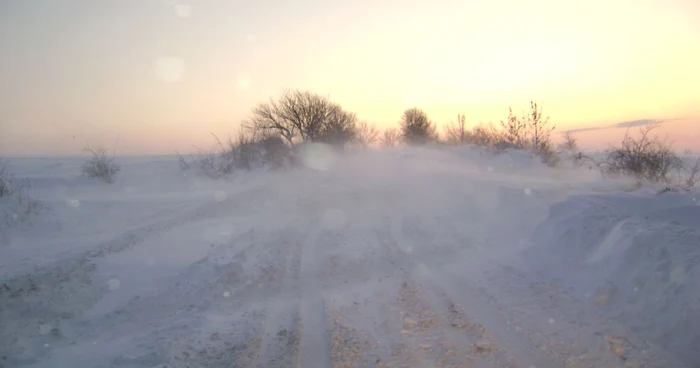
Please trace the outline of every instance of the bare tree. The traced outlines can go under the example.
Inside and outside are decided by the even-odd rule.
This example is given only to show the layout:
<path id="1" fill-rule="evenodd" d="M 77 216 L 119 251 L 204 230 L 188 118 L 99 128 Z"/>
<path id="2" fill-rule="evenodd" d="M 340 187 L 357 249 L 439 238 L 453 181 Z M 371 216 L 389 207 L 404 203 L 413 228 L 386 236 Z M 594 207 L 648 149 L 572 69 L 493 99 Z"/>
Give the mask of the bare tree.
<path id="1" fill-rule="evenodd" d="M 385 147 L 393 147 L 397 146 L 400 142 L 401 138 L 401 132 L 396 128 L 390 128 L 385 130 L 380 138 L 380 143 Z"/>
<path id="2" fill-rule="evenodd" d="M 247 125 L 254 130 L 277 134 L 292 144 L 296 138 L 306 141 L 312 141 L 317 137 L 333 107 L 332 103 L 325 97 L 307 91 L 291 90 L 284 90 L 276 102 L 272 97 L 269 102 L 260 104 L 253 109 L 251 118 Z"/>
<path id="3" fill-rule="evenodd" d="M 356 135 L 356 125 L 357 119 L 355 114 L 345 111 L 338 104 L 330 104 L 324 120 L 323 120 L 319 130 L 311 140 L 326 143 L 340 149 L 344 148 L 345 144 L 355 139 Z"/>
<path id="4" fill-rule="evenodd" d="M 379 132 L 374 124 L 370 124 L 365 121 L 361 121 L 356 124 L 355 129 L 355 140 L 358 144 L 364 148 L 373 144 L 376 142 L 379 136 Z"/>
<path id="5" fill-rule="evenodd" d="M 400 127 L 403 139 L 409 144 L 414 145 L 419 144 L 423 144 L 436 139 L 436 129 L 433 123 L 429 119 L 427 115 L 423 110 L 416 108 L 412 108 L 405 110 L 401 118 Z"/>
<path id="6" fill-rule="evenodd" d="M 264 134 L 277 135 L 283 138 L 292 145 L 298 134 L 298 129 L 297 124 L 286 119 L 282 112 L 282 108 L 277 105 L 275 101 L 271 100 L 268 104 L 261 103 L 253 109 L 253 115 L 246 124 L 249 129 L 256 132 L 263 132 Z"/>
<path id="7" fill-rule="evenodd" d="M 463 144 L 468 142 L 469 135 L 466 129 L 466 124 L 465 115 L 461 114 L 457 114 L 457 121 L 451 123 L 445 127 L 445 139 L 447 143 L 452 144 Z"/>

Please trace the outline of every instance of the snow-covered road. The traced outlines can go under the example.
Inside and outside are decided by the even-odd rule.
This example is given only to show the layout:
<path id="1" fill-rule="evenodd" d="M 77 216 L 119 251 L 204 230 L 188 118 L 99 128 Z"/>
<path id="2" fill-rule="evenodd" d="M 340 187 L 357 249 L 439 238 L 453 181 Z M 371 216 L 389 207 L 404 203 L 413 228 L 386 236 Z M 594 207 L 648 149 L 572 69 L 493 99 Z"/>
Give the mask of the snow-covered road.
<path id="1" fill-rule="evenodd" d="M 537 367 L 689 367 L 625 321 L 611 317 L 595 298 L 585 298 L 575 287 L 538 271 L 533 241 L 550 214 L 550 207 L 573 194 L 590 195 L 629 189 L 628 181 L 602 181 L 589 171 L 551 170 L 520 154 L 496 156 L 470 151 L 401 150 L 355 154 L 347 157 L 316 157 L 306 168 L 285 172 L 244 174 L 227 183 L 179 176 L 174 164 L 139 162 L 125 166 L 123 180 L 113 186 L 101 186 L 68 176 L 59 189 L 48 186 L 37 191 L 52 207 L 31 226 L 11 230 L 11 243 L 0 248 L 0 342 L 1 367 Z M 49 181 L 55 175 L 48 171 L 33 174 Z M 606 249 L 595 249 L 592 257 L 607 257 Z"/>

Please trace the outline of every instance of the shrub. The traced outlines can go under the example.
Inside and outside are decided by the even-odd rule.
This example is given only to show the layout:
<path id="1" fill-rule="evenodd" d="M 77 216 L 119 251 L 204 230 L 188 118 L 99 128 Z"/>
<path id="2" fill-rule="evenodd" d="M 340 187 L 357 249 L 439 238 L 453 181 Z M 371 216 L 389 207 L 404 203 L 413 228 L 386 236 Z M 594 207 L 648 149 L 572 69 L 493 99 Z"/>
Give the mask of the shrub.
<path id="1" fill-rule="evenodd" d="M 185 170 L 189 170 L 191 167 L 191 163 L 187 161 L 188 160 L 177 151 L 174 153 L 177 155 L 178 159 L 178 163 L 180 167 L 180 169 Z"/>
<path id="2" fill-rule="evenodd" d="M 483 123 L 474 127 L 468 135 L 467 142 L 480 146 L 494 148 L 498 150 L 509 148 L 507 145 L 507 140 L 502 132 L 497 129 L 493 124 L 483 124 Z"/>
<path id="3" fill-rule="evenodd" d="M 23 221 L 34 215 L 38 215 L 44 207 L 43 202 L 35 198 L 31 189 L 31 183 L 29 179 L 24 178 L 15 181 L 13 184 L 14 188 L 14 193 L 13 195 L 14 201 L 11 215 L 13 220 Z"/>
<path id="4" fill-rule="evenodd" d="M 506 120 L 500 122 L 500 129 L 491 124 L 480 124 L 467 131 L 464 115 L 458 115 L 456 123 L 452 123 L 445 128 L 446 143 L 454 144 L 472 144 L 489 148 L 499 151 L 509 149 L 532 150 L 546 163 L 553 166 L 558 162 L 558 157 L 551 142 L 550 135 L 555 128 L 549 124 L 549 118 L 543 116 L 542 109 L 536 102 L 531 101 L 529 113 L 518 118 L 510 107 Z"/>
<path id="5" fill-rule="evenodd" d="M 110 156 L 104 148 L 93 149 L 88 147 L 84 150 L 92 155 L 92 157 L 82 165 L 81 170 L 82 174 L 92 178 L 100 179 L 107 183 L 113 183 L 116 175 L 120 170 L 120 166 L 115 161 L 115 155 Z"/>
<path id="6" fill-rule="evenodd" d="M 222 166 L 226 175 L 236 169 L 246 170 L 251 171 L 257 164 L 261 162 L 261 151 L 258 142 L 250 135 L 240 131 L 235 141 L 230 138 L 225 146 L 216 135 L 212 134 L 216 140 L 220 151 Z"/>
<path id="7" fill-rule="evenodd" d="M 264 154 L 263 153 L 264 162 L 272 169 L 277 169 L 284 168 L 288 164 L 291 153 L 289 146 L 284 141 L 281 137 L 277 136 L 270 135 L 261 137 L 260 141 Z"/>
<path id="8" fill-rule="evenodd" d="M 527 118 L 526 124 L 528 125 L 531 133 L 530 142 L 533 149 L 544 158 L 551 156 L 553 152 L 553 146 L 550 137 L 551 133 L 555 130 L 556 126 L 550 126 L 549 117 L 543 117 L 542 112 L 542 108 L 536 102 L 531 101 L 530 107 L 530 112 Z"/>
<path id="9" fill-rule="evenodd" d="M 5 203 L 0 208 L 5 221 L 7 223 L 27 220 L 30 216 L 39 214 L 43 208 L 43 203 L 32 196 L 31 189 L 31 182 L 27 179 L 18 179 L 9 172 L 3 162 L 0 160 L 0 200 Z"/>
<path id="10" fill-rule="evenodd" d="M 12 193 L 12 187 L 11 183 L 12 181 L 12 177 L 8 171 L 4 163 L 0 160 L 0 198 L 10 196 Z"/>
<path id="11" fill-rule="evenodd" d="M 445 143 L 450 144 L 463 144 L 468 143 L 468 132 L 466 129 L 466 124 L 465 115 L 461 114 L 457 114 L 457 121 L 451 123 L 445 127 Z"/>
<path id="12" fill-rule="evenodd" d="M 232 173 L 235 166 L 233 160 L 231 159 L 232 155 L 225 147 L 216 135 L 212 134 L 217 143 L 217 147 L 207 151 L 200 149 L 198 153 L 193 155 L 192 159 L 188 162 L 185 158 L 179 155 L 180 167 L 183 169 L 188 170 L 192 168 L 196 169 L 198 173 L 213 179 L 218 179 L 226 176 Z"/>
<path id="13" fill-rule="evenodd" d="M 271 169 L 279 169 L 288 166 L 292 160 L 292 151 L 281 137 L 271 132 L 258 132 L 242 129 L 235 139 L 229 138 L 225 144 L 213 133 L 216 145 L 213 149 L 207 151 L 201 150 L 189 160 L 178 153 L 179 167 L 184 170 L 196 169 L 199 173 L 211 178 L 216 179 L 225 177 L 237 170 L 244 170 L 249 171 L 266 166 Z"/>
<path id="14" fill-rule="evenodd" d="M 560 151 L 572 153 L 578 153 L 579 149 L 578 146 L 578 142 L 574 135 L 569 131 L 567 131 L 562 134 L 564 141 L 557 146 Z"/>
<path id="15" fill-rule="evenodd" d="M 698 157 L 692 165 L 687 167 L 682 174 L 684 176 L 682 179 L 682 185 L 689 189 L 694 188 L 700 181 L 700 157 Z"/>
<path id="16" fill-rule="evenodd" d="M 670 143 L 655 136 L 651 136 L 651 132 L 659 125 L 654 124 L 640 128 L 640 137 L 636 139 L 626 133 L 619 147 L 610 148 L 603 166 L 605 172 L 629 175 L 640 181 L 661 182 L 669 182 L 671 173 L 683 169 L 684 165 L 683 160 L 672 151 Z"/>
<path id="17" fill-rule="evenodd" d="M 520 118 L 513 113 L 512 108 L 509 108 L 509 113 L 506 121 L 501 121 L 501 126 L 503 130 L 503 138 L 518 149 L 529 149 L 536 153 L 542 160 L 545 163 L 551 166 L 556 165 L 559 161 L 550 138 L 551 133 L 555 130 L 555 126 L 550 126 L 549 117 L 543 116 L 542 107 L 535 102 L 531 100 L 529 113 Z"/>
<path id="18" fill-rule="evenodd" d="M 502 136 L 504 140 L 514 146 L 515 148 L 520 149 L 528 148 L 530 145 L 530 141 L 529 137 L 530 133 L 530 126 L 527 125 L 525 119 L 521 119 L 514 115 L 512 108 L 509 108 L 509 112 L 506 121 L 501 121 L 501 126 L 503 130 Z"/>

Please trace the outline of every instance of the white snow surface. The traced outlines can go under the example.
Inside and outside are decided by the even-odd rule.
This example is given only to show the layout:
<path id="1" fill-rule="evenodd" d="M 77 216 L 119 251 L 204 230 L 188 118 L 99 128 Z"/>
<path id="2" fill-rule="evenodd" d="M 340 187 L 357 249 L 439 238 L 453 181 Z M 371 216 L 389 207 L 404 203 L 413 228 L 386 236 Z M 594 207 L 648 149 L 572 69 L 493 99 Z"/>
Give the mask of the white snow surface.
<path id="1" fill-rule="evenodd" d="M 338 154 L 322 147 L 310 146 L 302 157 L 307 166 L 292 170 L 241 172 L 226 180 L 210 180 L 179 169 L 174 157 L 123 158 L 116 183 L 110 185 L 78 176 L 81 158 L 11 159 L 8 168 L 17 176 L 32 179 L 32 193 L 46 204 L 43 212 L 26 223 L 0 224 L 0 367 L 611 367 L 699 367 L 700 356 L 700 198 L 700 192 L 659 192 L 657 187 L 635 186 L 633 181 L 604 179 L 595 171 L 570 167 L 548 168 L 525 152 L 509 152 L 497 155 L 473 147 L 396 149 Z"/>

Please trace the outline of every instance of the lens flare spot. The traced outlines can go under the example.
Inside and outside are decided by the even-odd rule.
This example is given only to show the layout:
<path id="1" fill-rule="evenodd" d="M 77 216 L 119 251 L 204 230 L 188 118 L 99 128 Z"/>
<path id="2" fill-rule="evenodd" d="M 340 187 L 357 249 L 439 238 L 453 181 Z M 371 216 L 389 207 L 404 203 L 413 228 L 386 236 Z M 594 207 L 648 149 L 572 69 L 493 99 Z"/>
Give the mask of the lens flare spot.
<path id="1" fill-rule="evenodd" d="M 179 4 L 174 7 L 176 15 L 182 18 L 187 18 L 191 16 L 191 6 L 183 4 Z"/>
<path id="2" fill-rule="evenodd" d="M 312 143 L 303 147 L 301 153 L 301 159 L 305 166 L 320 171 L 327 171 L 332 167 L 336 159 L 335 153 L 329 145 L 317 143 Z"/>
<path id="3" fill-rule="evenodd" d="M 245 75 L 240 75 L 242 76 L 239 76 L 237 81 L 237 85 L 240 90 L 245 91 L 249 89 L 251 84 L 251 80 L 249 76 Z"/>
<path id="4" fill-rule="evenodd" d="M 111 278 L 108 282 L 108 288 L 111 290 L 117 290 L 120 286 L 120 282 L 119 280 L 115 278 Z"/>
<path id="5" fill-rule="evenodd" d="M 68 207 L 75 208 L 79 207 L 81 204 L 80 200 L 76 199 L 68 199 L 67 201 L 66 199 L 66 204 Z"/>
<path id="6" fill-rule="evenodd" d="M 52 329 L 50 325 L 42 323 L 43 324 L 39 324 L 39 333 L 43 335 L 50 333 L 51 329 Z"/>
<path id="7" fill-rule="evenodd" d="M 185 72 L 185 64 L 183 60 L 179 58 L 175 57 L 162 57 L 157 59 L 154 63 L 154 67 L 156 76 L 163 81 L 169 83 L 173 83 L 179 81 L 183 76 Z"/>
<path id="8" fill-rule="evenodd" d="M 227 195 L 226 192 L 222 191 L 217 191 L 214 195 L 215 200 L 218 202 L 222 202 L 226 200 L 227 199 Z"/>

